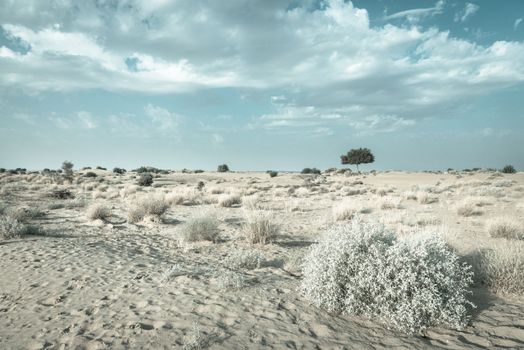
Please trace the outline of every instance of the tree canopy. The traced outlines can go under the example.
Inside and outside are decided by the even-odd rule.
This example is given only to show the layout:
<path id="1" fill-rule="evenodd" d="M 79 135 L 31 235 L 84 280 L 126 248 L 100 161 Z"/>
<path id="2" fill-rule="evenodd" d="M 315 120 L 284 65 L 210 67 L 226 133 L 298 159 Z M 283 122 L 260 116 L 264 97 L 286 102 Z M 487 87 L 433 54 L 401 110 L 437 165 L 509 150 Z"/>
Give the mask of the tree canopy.
<path id="1" fill-rule="evenodd" d="M 356 165 L 358 171 L 358 165 L 363 164 L 374 163 L 375 158 L 370 149 L 366 148 L 360 148 L 356 149 L 352 149 L 345 155 L 341 155 L 341 164 L 349 164 Z"/>

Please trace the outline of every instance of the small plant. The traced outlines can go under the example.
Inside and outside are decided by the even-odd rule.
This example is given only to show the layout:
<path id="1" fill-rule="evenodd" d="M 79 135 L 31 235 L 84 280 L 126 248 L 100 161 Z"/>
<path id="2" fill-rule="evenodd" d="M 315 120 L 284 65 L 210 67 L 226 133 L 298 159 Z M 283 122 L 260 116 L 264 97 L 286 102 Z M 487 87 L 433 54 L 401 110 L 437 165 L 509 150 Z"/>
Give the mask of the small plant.
<path id="1" fill-rule="evenodd" d="M 10 216 L 0 216 L 0 239 L 9 239 L 16 238 L 20 237 L 24 235 L 26 230 L 26 226 L 22 223 L 16 219 Z"/>
<path id="2" fill-rule="evenodd" d="M 516 173 L 516 169 L 511 165 L 507 165 L 505 166 L 501 169 L 502 174 L 503 173 L 508 174 L 512 174 Z"/>
<path id="3" fill-rule="evenodd" d="M 143 186 L 151 186 L 153 183 L 153 177 L 151 173 L 141 173 L 139 178 L 138 181 L 138 185 Z"/>
<path id="4" fill-rule="evenodd" d="M 105 220 L 112 215 L 111 214 L 110 208 L 104 205 L 95 203 L 88 207 L 86 216 L 91 220 Z"/>
<path id="5" fill-rule="evenodd" d="M 181 238 L 187 242 L 206 241 L 210 241 L 215 242 L 217 239 L 219 234 L 218 221 L 213 216 L 209 215 L 202 214 L 202 215 L 190 219 L 181 226 L 180 229 Z"/>
<path id="6" fill-rule="evenodd" d="M 260 267 L 264 261 L 263 255 L 257 250 L 252 249 L 250 250 L 238 249 L 240 250 L 234 250 L 225 260 L 225 265 L 230 268 L 235 269 L 246 269 L 250 270 L 255 269 Z"/>
<path id="7" fill-rule="evenodd" d="M 487 221 L 487 226 L 488 232 L 491 237 L 499 238 L 514 239 L 524 239 L 524 230 L 518 220 L 506 217 L 507 218 L 498 218 Z"/>
<path id="8" fill-rule="evenodd" d="M 205 184 L 203 181 L 199 181 L 196 187 L 198 191 L 202 191 L 204 189 L 205 185 Z"/>
<path id="9" fill-rule="evenodd" d="M 271 178 L 275 177 L 279 174 L 277 173 L 279 172 L 270 170 L 268 171 L 267 172 Z"/>
<path id="10" fill-rule="evenodd" d="M 245 236 L 251 244 L 266 244 L 272 241 L 277 236 L 280 231 L 280 224 L 275 219 L 274 212 L 262 210 L 255 210 L 251 211 L 245 211 L 245 219 L 246 221 L 243 228 Z"/>
<path id="11" fill-rule="evenodd" d="M 222 164 L 217 167 L 217 172 L 228 172 L 230 171 L 228 165 L 224 164 Z"/>
<path id="12" fill-rule="evenodd" d="M 96 169 L 101 170 L 105 170 L 103 171 L 108 170 L 106 168 L 101 166 L 97 166 Z"/>
<path id="13" fill-rule="evenodd" d="M 220 196 L 218 200 L 218 205 L 222 207 L 231 207 L 235 205 L 240 205 L 242 202 L 240 195 L 236 194 L 224 194 Z"/>
<path id="14" fill-rule="evenodd" d="M 456 204 L 456 210 L 458 215 L 466 217 L 482 215 L 482 212 L 477 205 L 476 201 L 470 198 L 467 198 Z"/>
<path id="15" fill-rule="evenodd" d="M 97 177 L 97 174 L 93 172 L 87 172 L 84 176 L 84 177 L 89 178 L 93 178 Z"/>
<path id="16" fill-rule="evenodd" d="M 68 189 L 54 189 L 56 190 L 52 190 L 49 194 L 50 197 L 58 199 L 72 199 L 74 198 L 74 194 Z"/>
<path id="17" fill-rule="evenodd" d="M 356 217 L 351 223 L 335 227 L 322 237 L 319 243 L 311 248 L 304 261 L 301 291 L 313 304 L 330 312 L 338 312 L 349 315 L 358 315 L 379 320 L 398 330 L 408 333 L 415 333 L 431 326 L 444 326 L 460 329 L 466 325 L 468 320 L 467 307 L 472 305 L 466 298 L 473 275 L 469 266 L 459 262 L 459 259 L 441 238 L 435 234 L 424 233 L 412 235 L 400 240 L 380 224 L 363 221 Z"/>
<path id="18" fill-rule="evenodd" d="M 321 173 L 321 171 L 319 169 L 315 168 L 304 168 L 301 172 L 301 174 L 313 174 L 320 175 Z"/>
<path id="19" fill-rule="evenodd" d="M 140 198 L 137 202 L 128 212 L 128 222 L 135 223 L 142 220 L 147 216 L 149 216 L 153 218 L 160 219 L 163 215 L 169 208 L 169 205 L 163 196 L 157 196 L 151 195 L 146 197 Z"/>

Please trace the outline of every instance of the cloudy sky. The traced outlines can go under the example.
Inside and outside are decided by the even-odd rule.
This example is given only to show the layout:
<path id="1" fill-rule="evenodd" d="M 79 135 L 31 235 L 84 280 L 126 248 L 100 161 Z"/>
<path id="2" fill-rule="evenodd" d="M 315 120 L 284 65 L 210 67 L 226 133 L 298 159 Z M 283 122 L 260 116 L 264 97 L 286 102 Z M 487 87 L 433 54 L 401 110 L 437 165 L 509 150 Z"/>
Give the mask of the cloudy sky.
<path id="1" fill-rule="evenodd" d="M 351 148 L 370 147 L 377 158 L 372 168 L 413 170 L 479 167 L 500 167 L 508 163 L 524 170 L 524 0 L 495 1 L 409 0 L 342 1 L 254 0 L 203 1 L 187 0 L 0 0 L 0 167 L 57 168 L 68 158 L 77 166 L 136 167 L 146 165 L 175 169 L 186 168 L 216 169 L 217 164 L 227 163 L 232 170 L 299 170 L 303 168 L 339 166 L 339 156 Z"/>

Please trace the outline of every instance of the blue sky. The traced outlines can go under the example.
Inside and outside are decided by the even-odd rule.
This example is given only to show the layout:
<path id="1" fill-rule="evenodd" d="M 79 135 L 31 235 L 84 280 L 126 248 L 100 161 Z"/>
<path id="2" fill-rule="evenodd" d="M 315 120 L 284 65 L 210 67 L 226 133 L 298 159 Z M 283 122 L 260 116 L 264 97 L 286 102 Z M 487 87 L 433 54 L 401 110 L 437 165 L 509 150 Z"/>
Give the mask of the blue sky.
<path id="1" fill-rule="evenodd" d="M 377 161 L 366 168 L 411 170 L 483 167 L 501 167 L 507 163 L 524 170 L 524 0 L 490 1 L 358 0 L 301 1 L 265 0 L 198 1 L 190 0 L 49 0 L 0 0 L 0 167 L 58 168 L 63 160 L 70 160 L 77 166 L 136 167 L 146 165 L 175 169 L 186 168 L 215 169 L 218 164 L 227 163 L 232 170 L 299 170 L 305 167 L 325 168 L 340 165 L 339 156 L 352 148 L 370 147 Z"/>

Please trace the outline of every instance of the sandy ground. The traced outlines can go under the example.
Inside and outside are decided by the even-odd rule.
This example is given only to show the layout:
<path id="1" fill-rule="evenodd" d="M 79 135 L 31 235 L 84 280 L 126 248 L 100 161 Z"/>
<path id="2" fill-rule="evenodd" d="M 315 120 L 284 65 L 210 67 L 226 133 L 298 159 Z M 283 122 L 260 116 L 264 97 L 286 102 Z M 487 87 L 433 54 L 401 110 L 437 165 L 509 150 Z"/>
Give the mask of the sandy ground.
<path id="1" fill-rule="evenodd" d="M 491 243 L 484 225 L 489 218 L 509 215 L 523 222 L 524 212 L 524 173 L 494 177 L 486 173 L 467 175 L 415 173 L 385 173 L 355 176 L 331 175 L 317 177 L 283 173 L 273 179 L 264 173 L 214 173 L 161 175 L 150 188 L 139 188 L 137 193 L 125 194 L 125 188 L 134 188 L 133 174 L 115 176 L 109 172 L 97 171 L 99 176 L 79 184 L 57 186 L 71 189 L 86 205 L 67 205 L 71 200 L 50 199 L 44 195 L 54 187 L 45 177 L 14 175 L 1 177 L 1 201 L 9 207 L 39 208 L 45 214 L 30 221 L 43 229 L 46 234 L 0 241 L 0 349 L 258 349 L 369 349 L 392 348 L 401 349 L 524 348 L 524 301 L 523 297 L 495 295 L 479 284 L 474 285 L 472 300 L 477 304 L 470 325 L 462 331 L 433 328 L 418 336 L 403 335 L 371 320 L 329 314 L 310 305 L 299 295 L 300 271 L 296 264 L 323 231 L 333 225 L 332 206 L 344 200 L 369 208 L 370 215 L 400 233 L 422 226 L 444 231 L 461 244 L 456 248 L 465 256 L 479 245 Z M 126 222 L 127 209 L 135 196 L 150 192 L 165 193 L 180 189 L 193 190 L 199 181 L 204 181 L 204 196 L 210 199 L 221 195 L 211 193 L 213 188 L 255 197 L 260 207 L 272 209 L 282 228 L 281 233 L 272 244 L 250 246 L 242 236 L 243 205 L 223 208 L 213 204 L 172 205 L 161 222 L 142 222 L 135 224 Z M 178 228 L 189 218 L 204 210 L 214 213 L 220 223 L 220 240 L 215 243 L 180 243 Z M 237 249 L 257 249 L 266 261 L 261 268 L 233 270 L 223 263 Z M 477 216 L 465 217 L 457 215 L 454 204 L 468 196 L 482 196 L 487 202 Z M 85 214 L 90 203 L 106 203 L 114 214 L 106 221 L 90 221 Z M 406 198 L 406 191 L 429 192 L 437 201 L 427 204 Z M 388 197 L 400 204 L 390 209 L 383 209 L 381 204 Z M 226 275 L 242 280 L 238 286 L 228 284 Z M 363 190 L 361 194 L 351 193 L 356 189 Z"/>

